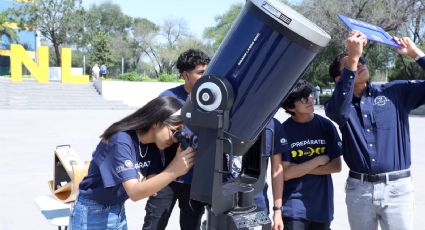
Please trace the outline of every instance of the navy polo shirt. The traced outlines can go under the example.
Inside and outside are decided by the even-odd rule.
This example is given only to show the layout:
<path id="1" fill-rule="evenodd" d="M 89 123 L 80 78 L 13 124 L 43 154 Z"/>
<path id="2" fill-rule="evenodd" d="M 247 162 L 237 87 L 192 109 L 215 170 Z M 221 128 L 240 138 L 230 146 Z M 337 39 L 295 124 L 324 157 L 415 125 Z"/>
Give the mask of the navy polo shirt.
<path id="1" fill-rule="evenodd" d="M 278 140 L 281 145 L 286 145 L 290 150 L 282 152 L 283 161 L 299 164 L 303 163 L 321 155 L 328 155 L 331 160 L 335 159 L 341 155 L 341 140 L 335 127 L 331 121 L 319 115 L 314 114 L 314 118 L 309 122 L 305 123 L 297 123 L 291 117 L 282 123 L 280 135 Z M 333 219 L 334 208 L 333 201 L 333 184 L 331 175 L 317 175 L 307 174 L 301 177 L 289 180 L 284 183 L 283 200 L 283 216 L 298 220 L 305 220 L 322 223 L 330 223 Z"/>
<path id="2" fill-rule="evenodd" d="M 344 69 L 340 79 L 336 84 L 335 90 L 331 98 L 327 103 L 325 107 L 326 115 L 338 124 L 342 134 L 344 159 L 350 169 L 357 172 L 369 174 L 375 174 L 401 170 L 409 169 L 411 164 L 411 153 L 409 127 L 408 116 L 410 111 L 425 103 L 425 81 L 395 81 L 380 85 L 375 85 L 369 84 L 360 99 L 353 96 L 355 72 Z M 421 58 L 416 62 L 425 70 L 425 58 Z"/>
<path id="3" fill-rule="evenodd" d="M 173 97 L 177 99 L 184 105 L 187 98 L 189 94 L 184 88 L 183 84 L 176 87 L 167 90 L 161 93 L 159 96 L 169 96 Z M 193 168 L 188 171 L 188 173 L 176 179 L 176 182 L 187 184 L 190 184 L 192 180 L 193 170 Z M 192 132 L 185 125 L 184 132 L 190 136 L 192 136 Z"/>
<path id="4" fill-rule="evenodd" d="M 135 132 L 118 132 L 109 138 L 108 143 L 100 142 L 93 154 L 91 163 L 88 170 L 88 174 L 81 182 L 79 186 L 80 195 L 96 201 L 99 203 L 109 205 L 122 203 L 129 198 L 122 184 L 124 182 L 130 179 L 138 179 L 141 175 L 146 176 L 159 173 L 163 168 L 159 149 L 153 144 L 141 145 L 139 150 L 139 142 Z"/>

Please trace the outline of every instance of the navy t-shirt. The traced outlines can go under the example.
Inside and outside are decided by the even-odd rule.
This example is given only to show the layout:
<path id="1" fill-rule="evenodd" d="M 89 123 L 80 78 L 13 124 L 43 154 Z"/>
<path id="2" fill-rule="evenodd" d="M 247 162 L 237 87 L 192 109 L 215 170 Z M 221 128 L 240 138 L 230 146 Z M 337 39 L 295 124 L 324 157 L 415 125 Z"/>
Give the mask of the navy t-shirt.
<path id="1" fill-rule="evenodd" d="M 315 114 L 313 120 L 307 123 L 297 123 L 292 118 L 288 118 L 282 125 L 280 135 L 278 141 L 282 145 L 287 145 L 290 151 L 282 151 L 283 161 L 299 164 L 310 160 L 324 154 L 328 155 L 331 160 L 335 159 L 341 155 L 341 140 L 334 125 L 327 119 L 319 115 Z M 301 177 L 289 180 L 284 183 L 283 202 L 283 216 L 298 220 L 305 220 L 322 223 L 328 223 L 332 221 L 334 212 L 333 203 L 333 185 L 331 175 L 315 175 L 307 174 Z"/>
<path id="2" fill-rule="evenodd" d="M 124 182 L 130 179 L 140 179 L 141 175 L 146 176 L 159 173 L 163 168 L 159 149 L 153 144 L 140 144 L 135 131 L 129 132 L 118 132 L 109 138 L 108 143 L 100 142 L 93 154 L 91 163 L 88 170 L 88 174 L 81 182 L 79 186 L 80 191 L 80 195 L 96 201 L 102 204 L 112 205 L 113 204 L 122 203 L 129 198 L 122 184 Z"/>
<path id="3" fill-rule="evenodd" d="M 189 94 L 184 88 L 184 85 L 179 85 L 179 86 L 169 89 L 161 93 L 159 96 L 170 96 L 175 98 L 179 100 L 179 101 L 183 106 Z M 188 171 L 188 173 L 176 179 L 176 182 L 187 184 L 190 184 L 192 180 L 193 170 L 193 168 Z M 187 134 L 187 135 L 192 136 L 192 132 L 185 126 L 183 131 Z M 170 156 L 165 155 L 166 160 L 164 161 L 168 162 L 172 160 L 171 159 L 167 160 L 167 158 L 170 158 L 174 156 L 174 154 L 170 154 Z M 168 154 L 168 151 L 163 152 Z"/>

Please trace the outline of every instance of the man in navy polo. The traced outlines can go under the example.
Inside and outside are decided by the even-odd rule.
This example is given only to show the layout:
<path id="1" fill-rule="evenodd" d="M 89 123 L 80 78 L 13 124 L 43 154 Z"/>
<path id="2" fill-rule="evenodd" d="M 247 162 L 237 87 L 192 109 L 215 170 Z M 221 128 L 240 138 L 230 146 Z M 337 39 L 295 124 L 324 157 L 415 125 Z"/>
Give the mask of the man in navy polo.
<path id="1" fill-rule="evenodd" d="M 179 178 L 158 192 L 156 196 L 149 197 L 146 206 L 146 214 L 143 227 L 144 230 L 161 230 L 166 228 L 170 216 L 177 200 L 179 201 L 180 215 L 180 229 L 185 230 L 191 230 L 200 229 L 202 216 L 204 213 L 204 206 L 195 202 L 190 202 L 190 192 L 193 170 L 190 170 L 187 174 Z M 176 66 L 185 82 L 185 83 L 174 88 L 169 89 L 161 93 L 160 96 L 171 96 L 177 99 L 184 104 L 196 81 L 200 79 L 211 59 L 202 51 L 198 49 L 190 49 L 179 55 Z M 177 148 L 170 148 L 164 151 L 165 165 L 172 161 Z M 184 130 L 186 134 L 191 135 L 191 131 L 186 128 Z M 177 147 L 178 145 L 173 146 Z"/>
<path id="2" fill-rule="evenodd" d="M 369 73 L 365 62 L 362 56 L 363 48 L 367 43 L 367 37 L 362 33 L 353 29 L 347 39 L 348 55 L 338 55 L 330 66 L 329 73 L 336 83 L 335 91 L 325 106 L 326 115 L 338 124 L 342 135 L 343 145 L 343 156 L 350 170 L 346 188 L 346 201 L 350 226 L 354 230 L 377 229 L 379 222 L 382 229 L 413 229 L 413 189 L 410 174 L 411 156 L 408 115 L 411 110 L 425 104 L 425 81 L 395 81 L 377 86 L 369 83 Z M 413 58 L 425 70 L 425 54 L 407 37 L 394 39 L 403 48 L 395 49 L 397 53 Z"/>

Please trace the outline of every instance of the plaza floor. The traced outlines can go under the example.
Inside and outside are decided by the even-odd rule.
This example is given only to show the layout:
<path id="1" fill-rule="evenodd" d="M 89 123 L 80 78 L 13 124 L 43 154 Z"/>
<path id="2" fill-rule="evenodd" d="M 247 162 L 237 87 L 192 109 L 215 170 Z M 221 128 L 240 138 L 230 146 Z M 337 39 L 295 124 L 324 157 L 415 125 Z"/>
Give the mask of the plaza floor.
<path id="1" fill-rule="evenodd" d="M 41 229 L 57 229 L 46 221 L 34 203 L 34 199 L 39 196 L 50 194 L 47 181 L 53 178 L 53 151 L 57 145 L 69 144 L 73 147 L 83 160 L 89 160 L 92 152 L 98 143 L 100 134 L 113 122 L 132 112 L 132 110 L 0 110 L 0 117 L 0 203 L 2 207 L 0 211 L 0 230 Z M 419 226 L 425 226 L 425 219 L 421 217 L 425 212 L 425 159 L 422 155 L 422 151 L 425 150 L 425 117 L 412 117 L 410 119 L 412 151 L 412 168 L 415 191 L 415 229 L 423 229 Z M 338 230 L 349 229 L 346 213 L 344 187 L 348 171 L 344 163 L 343 172 L 334 175 L 335 201 L 335 219 L 332 224 L 332 230 Z M 126 204 L 129 229 L 140 229 L 143 223 L 145 200 L 137 202 L 128 201 Z M 178 210 L 175 209 L 171 218 L 167 229 L 178 229 Z M 275 116 L 281 120 L 288 118 L 282 111 Z M 323 115 L 323 109 L 317 106 L 316 112 Z M 271 199 L 271 188 L 268 195 Z"/>

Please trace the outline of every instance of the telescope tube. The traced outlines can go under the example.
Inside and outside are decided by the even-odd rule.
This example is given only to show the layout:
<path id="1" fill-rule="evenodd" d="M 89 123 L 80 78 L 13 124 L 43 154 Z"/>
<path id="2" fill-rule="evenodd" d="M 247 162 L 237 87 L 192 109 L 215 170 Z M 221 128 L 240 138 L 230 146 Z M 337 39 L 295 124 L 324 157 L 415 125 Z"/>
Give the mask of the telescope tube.
<path id="1" fill-rule="evenodd" d="M 248 0 L 209 65 L 204 75 L 219 76 L 226 78 L 232 85 L 234 97 L 233 105 L 230 111 L 230 119 L 229 128 L 225 132 L 232 137 L 241 140 L 253 141 L 260 133 L 274 115 L 283 99 L 302 75 L 320 49 L 326 46 L 330 40 L 330 36 L 317 26 L 289 7 L 276 0 Z"/>

